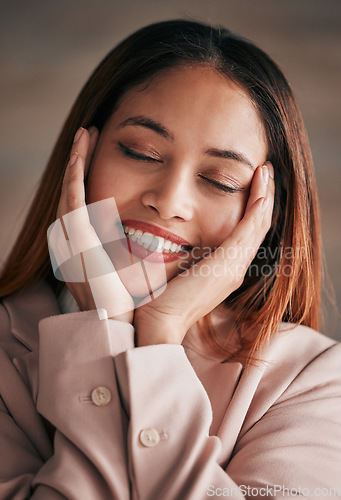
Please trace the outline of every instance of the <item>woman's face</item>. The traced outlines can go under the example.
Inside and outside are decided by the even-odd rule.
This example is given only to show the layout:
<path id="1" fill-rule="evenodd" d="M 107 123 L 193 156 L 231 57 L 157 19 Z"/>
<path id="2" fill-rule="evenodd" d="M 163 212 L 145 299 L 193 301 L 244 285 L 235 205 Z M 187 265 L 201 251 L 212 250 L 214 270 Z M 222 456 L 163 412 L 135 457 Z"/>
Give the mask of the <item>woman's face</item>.
<path id="1" fill-rule="evenodd" d="M 203 66 L 185 67 L 181 66 L 156 75 L 148 82 L 132 89 L 123 96 L 118 107 L 104 127 L 98 140 L 87 183 L 87 204 L 114 196 L 122 224 L 136 232 L 129 237 L 137 241 L 131 243 L 131 251 L 142 258 L 149 254 L 139 243 L 145 231 L 159 238 L 146 240 L 159 247 L 150 262 L 156 273 L 160 264 L 165 265 L 167 281 L 190 266 L 193 260 L 201 258 L 205 253 L 218 247 L 230 234 L 243 216 L 248 198 L 250 185 L 255 168 L 266 161 L 267 151 L 265 132 L 259 115 L 247 94 L 237 86 L 215 71 Z M 166 239 L 174 244 L 168 251 Z M 191 246 L 179 251 L 181 244 Z"/>

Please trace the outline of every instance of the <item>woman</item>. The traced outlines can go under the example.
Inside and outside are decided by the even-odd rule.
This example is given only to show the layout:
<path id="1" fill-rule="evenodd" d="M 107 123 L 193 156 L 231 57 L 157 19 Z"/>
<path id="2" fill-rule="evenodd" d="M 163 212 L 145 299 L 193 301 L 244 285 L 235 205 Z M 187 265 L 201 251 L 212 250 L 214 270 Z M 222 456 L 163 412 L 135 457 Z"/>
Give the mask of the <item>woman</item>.
<path id="1" fill-rule="evenodd" d="M 24 227 L 2 273 L 1 344 L 1 498 L 68 499 L 197 499 L 212 497 L 334 496 L 341 493 L 339 473 L 341 445 L 339 344 L 318 333 L 321 253 L 316 185 L 307 138 L 289 86 L 279 69 L 260 49 L 229 31 L 190 21 L 177 20 L 154 24 L 131 35 L 106 57 L 83 88 L 61 132 Z M 52 267 L 46 242 L 47 229 Z"/>

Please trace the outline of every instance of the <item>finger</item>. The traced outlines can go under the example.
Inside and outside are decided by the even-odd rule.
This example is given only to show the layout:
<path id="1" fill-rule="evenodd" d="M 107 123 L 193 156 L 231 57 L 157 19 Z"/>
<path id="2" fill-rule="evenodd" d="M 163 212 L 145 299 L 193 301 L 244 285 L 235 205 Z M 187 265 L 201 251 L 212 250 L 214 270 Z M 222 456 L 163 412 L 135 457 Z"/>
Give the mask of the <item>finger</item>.
<path id="1" fill-rule="evenodd" d="M 76 133 L 70 155 L 69 161 L 66 168 L 63 180 L 62 189 L 60 200 L 57 213 L 57 217 L 61 217 L 65 214 L 82 206 L 85 202 L 84 175 L 84 159 L 87 153 L 89 142 L 89 136 L 86 130 L 81 127 Z"/>
<path id="2" fill-rule="evenodd" d="M 269 172 L 270 179 L 271 178 L 274 182 L 275 177 L 274 172 L 274 168 L 271 162 L 266 160 L 265 165 L 267 165 Z"/>
<path id="3" fill-rule="evenodd" d="M 255 171 L 252 181 L 248 202 L 245 211 L 245 214 L 259 198 L 266 197 L 269 181 L 269 171 L 267 165 L 257 167 Z"/>
<path id="4" fill-rule="evenodd" d="M 274 177 L 274 170 L 271 163 L 267 162 L 266 166 L 269 174 L 267 179 L 263 177 L 263 184 L 266 185 L 266 195 L 257 199 L 247 210 L 242 220 L 235 229 L 231 236 L 235 243 L 240 248 L 247 248 L 248 251 L 244 253 L 246 258 L 245 262 L 250 264 L 271 226 L 274 201 L 275 188 Z M 260 193 L 264 187 L 259 190 Z"/>
<path id="5" fill-rule="evenodd" d="M 81 127 L 76 133 L 64 177 L 56 224 L 49 232 L 49 247 L 55 273 L 62 267 L 59 273 L 66 282 L 82 282 L 87 281 L 90 287 L 88 292 L 83 288 L 73 286 L 75 297 L 87 307 L 89 303 L 94 304 L 98 309 L 105 308 L 109 313 L 109 317 L 113 317 L 134 309 L 134 302 L 117 275 L 114 265 L 102 246 L 102 242 L 94 227 L 91 223 L 88 209 L 93 212 L 93 220 L 103 220 L 107 223 L 100 225 L 101 233 L 108 241 L 108 221 L 112 220 L 112 227 L 116 221 L 111 214 L 118 212 L 113 209 L 114 199 L 102 200 L 87 207 L 85 201 L 85 189 L 84 182 L 85 170 L 89 167 L 98 137 L 98 131 L 94 126 L 89 132 Z"/>
<path id="6" fill-rule="evenodd" d="M 262 207 L 261 212 L 263 217 L 259 220 L 262 222 L 263 234 L 264 238 L 271 226 L 273 208 L 274 204 L 275 187 L 274 180 L 274 169 L 272 163 L 268 161 L 262 167 L 258 167 L 257 175 L 255 174 L 254 184 L 252 185 L 250 195 L 244 217 L 246 217 L 251 210 L 257 201 Z M 251 221 L 255 216 L 251 214 Z M 256 223 L 254 227 L 258 227 Z"/>
<path id="7" fill-rule="evenodd" d="M 266 162 L 268 168 L 269 174 L 269 180 L 267 194 L 266 196 L 269 200 L 269 205 L 266 211 L 267 213 L 266 218 L 267 216 L 268 226 L 270 228 L 272 220 L 272 216 L 274 204 L 275 190 L 274 168 L 270 161 Z"/>
<path id="8" fill-rule="evenodd" d="M 75 135 L 74 142 L 71 150 L 70 159 L 65 173 L 62 197 L 64 204 L 68 212 L 75 210 L 85 205 L 85 197 L 84 178 L 85 162 L 88 152 L 90 139 L 89 134 L 85 129 L 80 128 Z"/>
<path id="9" fill-rule="evenodd" d="M 89 137 L 90 137 L 89 146 L 85 161 L 85 166 L 84 173 L 85 179 L 86 179 L 89 172 L 89 169 L 95 149 L 97 142 L 99 134 L 98 129 L 93 126 L 88 129 Z"/>
<path id="10" fill-rule="evenodd" d="M 268 228 L 269 216 L 269 212 L 271 213 L 272 208 L 268 197 L 261 197 L 256 200 L 233 231 L 229 239 L 235 248 L 240 248 L 244 250 L 244 255 L 250 258 L 254 255 L 264 239 L 269 227 Z M 222 246 L 225 247 L 226 243 L 223 242 Z"/>
<path id="11" fill-rule="evenodd" d="M 267 162 L 268 169 L 269 173 L 269 179 L 267 196 L 270 200 L 274 198 L 275 191 L 275 187 L 274 170 L 273 165 L 269 162 Z"/>
<path id="12" fill-rule="evenodd" d="M 90 223 L 88 211 L 85 202 L 84 172 L 85 166 L 85 162 L 89 151 L 90 137 L 88 131 L 81 127 L 76 133 L 74 139 L 69 160 L 64 177 L 60 202 L 57 216 L 61 219 L 65 235 L 69 241 L 71 251 L 73 255 L 77 255 L 91 248 L 100 247 L 101 243 L 94 229 Z"/>
<path id="13" fill-rule="evenodd" d="M 119 217 L 114 198 L 100 201 L 87 206 L 85 202 L 84 172 L 86 163 L 89 165 L 95 148 L 98 136 L 98 131 L 95 127 L 91 127 L 89 132 L 82 127 L 76 132 L 68 164 L 65 173 L 58 215 L 62 220 L 62 224 L 74 255 L 75 255 L 95 247 L 99 247 L 103 242 L 112 241 L 113 229 L 115 229 L 117 221 Z M 121 235 L 116 235 L 116 239 L 124 237 L 123 230 Z M 101 234 L 96 234 L 98 229 Z"/>

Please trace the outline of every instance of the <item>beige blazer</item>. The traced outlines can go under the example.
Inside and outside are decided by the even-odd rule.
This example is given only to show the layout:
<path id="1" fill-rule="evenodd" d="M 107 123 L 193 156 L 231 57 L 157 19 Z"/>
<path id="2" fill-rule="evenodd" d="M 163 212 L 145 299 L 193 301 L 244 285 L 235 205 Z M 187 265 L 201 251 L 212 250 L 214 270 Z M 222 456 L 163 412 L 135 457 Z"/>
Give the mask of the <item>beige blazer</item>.
<path id="1" fill-rule="evenodd" d="M 341 345 L 307 327 L 283 328 L 275 336 L 269 348 L 261 354 L 264 363 L 246 369 L 238 362 L 222 363 L 206 354 L 193 341 L 178 345 L 159 345 L 134 348 L 134 331 L 131 325 L 111 320 L 99 320 L 96 311 L 61 315 L 51 291 L 41 284 L 6 300 L 0 308 L 0 496 L 1 500 L 48 499 L 105 500 L 113 499 L 166 500 L 196 500 L 225 497 L 245 498 L 286 497 L 300 494 L 308 498 L 334 498 L 341 495 Z"/>

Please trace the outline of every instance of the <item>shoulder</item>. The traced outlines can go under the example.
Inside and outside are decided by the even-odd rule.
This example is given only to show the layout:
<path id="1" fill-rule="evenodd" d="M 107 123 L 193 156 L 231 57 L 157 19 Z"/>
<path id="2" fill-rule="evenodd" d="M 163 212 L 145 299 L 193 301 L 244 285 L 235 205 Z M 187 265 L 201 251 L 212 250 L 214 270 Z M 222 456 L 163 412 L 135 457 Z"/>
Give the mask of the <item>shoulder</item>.
<path id="1" fill-rule="evenodd" d="M 38 346 L 38 324 L 40 320 L 46 317 L 59 314 L 59 310 L 56 300 L 52 291 L 46 283 L 40 282 L 29 287 L 14 294 L 1 299 L 0 304 L 0 345 L 8 354 L 10 358 L 14 357 L 28 351 L 36 350 Z"/>
<path id="2" fill-rule="evenodd" d="M 291 381 L 285 392 L 285 397 L 289 398 L 296 394 L 309 393 L 308 399 L 313 398 L 318 399 L 327 397 L 328 394 L 333 394 L 339 398 L 341 395 L 341 343 L 322 334 L 306 326 L 283 325 L 273 342 L 273 355 L 278 364 L 278 374 L 289 372 Z"/>
<path id="3" fill-rule="evenodd" d="M 312 365 L 316 366 L 322 363 L 332 363 L 340 367 L 341 343 L 307 326 L 286 323 L 282 323 L 273 337 L 269 345 L 264 351 L 265 361 L 271 365 L 267 369 L 271 371 L 276 369 L 290 374 L 294 377 L 303 370 Z"/>
<path id="4" fill-rule="evenodd" d="M 264 363 L 263 368 L 264 372 L 263 377 L 272 377 L 273 382 L 290 385 L 303 373 L 309 373 L 310 381 L 308 386 L 313 386 L 322 378 L 322 372 L 327 373 L 332 377 L 332 371 L 339 377 L 341 376 L 341 343 L 322 334 L 307 326 L 282 323 L 267 348 L 259 355 Z"/>
<path id="5" fill-rule="evenodd" d="M 311 362 L 317 357 L 330 349 L 332 353 L 339 353 L 341 344 L 337 341 L 307 326 L 288 323 L 281 323 L 278 329 L 272 338 L 270 344 L 263 350 L 266 361 L 271 361 L 293 365 L 297 365 L 302 367 Z"/>
<path id="6" fill-rule="evenodd" d="M 248 381 L 253 378 L 259 381 L 251 405 L 255 420 L 261 415 L 272 409 L 287 405 L 291 407 L 309 408 L 309 412 L 314 411 L 315 406 L 320 404 L 321 400 L 327 401 L 324 407 L 325 412 L 335 410 L 335 400 L 341 401 L 341 343 L 334 340 L 306 326 L 282 323 L 269 345 L 259 355 L 260 361 L 258 365 L 252 367 L 243 374 Z"/>
<path id="7" fill-rule="evenodd" d="M 248 408 L 244 414 L 239 439 L 246 435 L 255 437 L 274 436 L 274 439 L 286 439 L 286 432 L 289 432 L 288 443 L 295 427 L 298 439 L 310 441 L 317 428 L 323 429 L 324 436 L 330 440 L 341 438 L 341 344 L 308 327 L 282 324 L 268 346 L 258 356 L 261 361 L 243 370 L 236 391 L 235 403 L 239 412 L 241 407 Z"/>
<path id="8" fill-rule="evenodd" d="M 327 486 L 340 486 L 339 460 L 341 447 L 341 344 L 305 326 L 282 325 L 262 354 L 263 362 L 244 370 L 235 394 L 235 414 L 240 423 L 240 430 L 233 449 L 233 458 L 228 466 L 228 471 L 237 483 L 246 484 L 259 484 L 259 475 L 267 478 L 267 484 L 285 485 L 286 488 L 295 489 L 299 486 L 311 491 L 315 489 L 321 492 L 321 488 Z M 249 483 L 242 482 L 247 475 Z M 242 408 L 246 409 L 240 418 Z"/>

